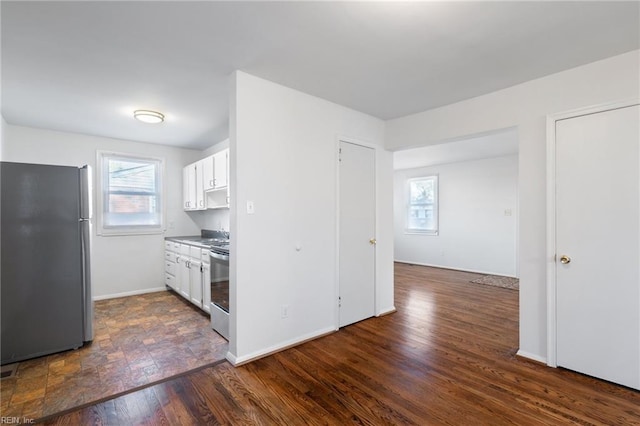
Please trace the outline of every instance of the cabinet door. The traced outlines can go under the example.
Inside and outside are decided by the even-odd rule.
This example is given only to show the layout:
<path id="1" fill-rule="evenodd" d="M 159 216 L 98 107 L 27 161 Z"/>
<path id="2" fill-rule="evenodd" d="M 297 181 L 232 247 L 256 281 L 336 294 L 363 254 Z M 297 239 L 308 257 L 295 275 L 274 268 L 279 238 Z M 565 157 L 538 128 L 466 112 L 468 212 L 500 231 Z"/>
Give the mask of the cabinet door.
<path id="1" fill-rule="evenodd" d="M 179 269 L 180 280 L 180 289 L 179 287 L 180 294 L 188 300 L 190 300 L 190 279 L 189 258 L 180 256 L 181 261 Z"/>
<path id="2" fill-rule="evenodd" d="M 171 288 L 175 290 L 176 290 L 176 277 L 168 273 L 165 273 L 165 284 Z"/>
<path id="3" fill-rule="evenodd" d="M 201 262 L 191 259 L 189 264 L 190 278 L 190 300 L 192 303 L 202 309 L 203 292 L 202 283 Z"/>
<path id="4" fill-rule="evenodd" d="M 185 259 L 179 255 L 177 255 L 176 258 L 175 284 L 173 288 L 179 294 L 181 294 L 182 281 L 183 275 L 182 271 L 183 267 L 183 263 L 185 262 Z"/>
<path id="5" fill-rule="evenodd" d="M 188 166 L 183 168 L 183 208 L 184 210 L 188 210 L 190 206 L 189 199 L 189 168 Z"/>
<path id="6" fill-rule="evenodd" d="M 214 184 L 215 188 L 223 188 L 227 186 L 228 155 L 229 149 L 224 150 L 214 154 Z"/>
<path id="7" fill-rule="evenodd" d="M 185 210 L 193 210 L 197 209 L 196 188 L 196 164 L 194 163 L 187 166 L 183 169 L 183 194 L 184 206 L 183 206 Z"/>
<path id="8" fill-rule="evenodd" d="M 203 175 L 204 162 L 201 160 L 196 163 L 195 174 L 196 172 L 195 186 L 195 190 L 196 210 L 206 210 L 204 194 Z"/>
<path id="9" fill-rule="evenodd" d="M 210 271 L 210 264 L 206 263 L 202 263 L 202 274 L 201 278 L 203 291 L 203 304 L 202 309 L 208 313 L 210 313 L 211 294 Z"/>
<path id="10" fill-rule="evenodd" d="M 210 156 L 202 160 L 203 178 L 203 185 L 205 191 L 210 190 L 215 188 L 214 181 L 215 176 L 214 173 L 214 156 Z"/>

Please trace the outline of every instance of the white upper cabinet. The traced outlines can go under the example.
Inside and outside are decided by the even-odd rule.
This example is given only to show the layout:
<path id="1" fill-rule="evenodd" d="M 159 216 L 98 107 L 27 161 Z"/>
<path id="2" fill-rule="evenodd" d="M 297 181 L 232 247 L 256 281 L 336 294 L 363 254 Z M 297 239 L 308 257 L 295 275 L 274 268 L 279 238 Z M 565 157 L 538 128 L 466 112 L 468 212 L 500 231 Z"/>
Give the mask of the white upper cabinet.
<path id="1" fill-rule="evenodd" d="M 204 181 L 203 183 L 204 175 L 203 171 L 204 169 L 205 160 L 204 159 L 197 162 L 196 165 L 195 193 L 197 210 L 202 210 L 206 209 L 205 201 L 204 188 Z"/>
<path id="2" fill-rule="evenodd" d="M 194 163 L 187 166 L 183 169 L 183 206 L 184 210 L 197 210 L 196 179 L 196 164 Z"/>
<path id="3" fill-rule="evenodd" d="M 226 149 L 213 155 L 214 169 L 214 188 L 219 189 L 227 187 L 228 183 L 228 159 L 229 149 Z"/>
<path id="4" fill-rule="evenodd" d="M 229 148 L 186 166 L 183 171 L 183 195 L 184 201 L 183 208 L 187 211 L 223 208 L 228 208 L 229 204 L 228 178 L 229 174 Z"/>
<path id="5" fill-rule="evenodd" d="M 206 191 L 214 189 L 215 187 L 214 160 L 214 156 L 210 156 L 202 160 L 201 160 L 203 167 L 203 180 L 204 190 Z"/>

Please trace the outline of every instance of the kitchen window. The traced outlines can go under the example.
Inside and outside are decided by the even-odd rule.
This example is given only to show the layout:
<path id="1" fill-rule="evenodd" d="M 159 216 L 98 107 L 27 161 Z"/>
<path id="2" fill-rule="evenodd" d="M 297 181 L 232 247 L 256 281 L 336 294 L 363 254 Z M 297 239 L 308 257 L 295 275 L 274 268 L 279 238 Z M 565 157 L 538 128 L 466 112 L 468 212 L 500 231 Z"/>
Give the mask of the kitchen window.
<path id="1" fill-rule="evenodd" d="M 159 158 L 141 157 L 126 154 L 98 151 L 97 160 L 98 168 L 97 172 L 99 193 L 98 200 L 98 234 L 105 235 L 148 234 L 163 232 L 164 216 L 164 206 L 163 183 L 164 159 Z"/>
<path id="2" fill-rule="evenodd" d="M 438 177 L 437 175 L 414 178 L 407 180 L 407 185 L 406 224 L 405 229 L 407 233 L 415 233 L 433 235 L 438 235 Z"/>

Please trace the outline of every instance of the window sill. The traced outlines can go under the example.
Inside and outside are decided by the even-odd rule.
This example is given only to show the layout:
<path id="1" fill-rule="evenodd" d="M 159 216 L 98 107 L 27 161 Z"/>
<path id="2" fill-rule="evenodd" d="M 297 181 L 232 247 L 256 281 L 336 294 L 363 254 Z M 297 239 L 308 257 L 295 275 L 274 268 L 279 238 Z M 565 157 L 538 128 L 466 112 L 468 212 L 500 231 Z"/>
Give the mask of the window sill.
<path id="1" fill-rule="evenodd" d="M 409 230 L 405 230 L 404 233 L 406 235 L 415 235 L 432 236 L 436 236 L 440 235 L 438 231 L 429 231 Z"/>
<path id="2" fill-rule="evenodd" d="M 105 237 L 114 236 L 125 236 L 146 235 L 163 234 L 165 229 L 161 228 L 146 229 L 142 228 L 119 228 L 117 229 L 101 229 L 97 230 L 97 235 Z"/>

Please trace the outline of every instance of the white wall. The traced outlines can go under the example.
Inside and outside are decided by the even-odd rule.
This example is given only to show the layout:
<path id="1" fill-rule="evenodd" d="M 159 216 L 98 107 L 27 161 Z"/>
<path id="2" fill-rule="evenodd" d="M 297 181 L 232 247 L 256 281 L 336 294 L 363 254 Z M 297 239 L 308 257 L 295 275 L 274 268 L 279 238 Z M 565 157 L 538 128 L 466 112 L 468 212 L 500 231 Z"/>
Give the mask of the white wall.
<path id="1" fill-rule="evenodd" d="M 434 266 L 499 275 L 516 276 L 516 237 L 518 156 L 512 155 L 494 158 L 445 164 L 427 167 L 399 170 L 394 173 L 394 203 L 395 259 L 402 262 Z M 439 198 L 439 235 L 406 234 L 405 229 L 407 180 L 411 178 L 438 174 Z M 505 210 L 510 210 L 511 216 L 505 216 Z"/>
<path id="2" fill-rule="evenodd" d="M 383 147 L 384 124 L 381 120 L 241 72 L 236 72 L 232 78 L 230 119 L 231 149 L 231 250 L 231 338 L 228 359 L 237 364 L 336 329 L 337 322 L 337 144 L 339 136 L 348 137 Z M 392 179 L 392 154 L 377 148 L 377 221 L 378 233 L 376 291 L 377 313 L 393 310 Z M 255 203 L 255 215 L 246 214 L 246 203 L 249 199 Z M 289 317 L 281 320 L 281 305 L 289 305 Z"/>
<path id="3" fill-rule="evenodd" d="M 546 128 L 546 115 L 592 105 L 640 96 L 640 50 L 628 53 L 528 82 L 486 95 L 387 122 L 386 145 L 388 149 L 401 149 L 517 126 L 519 138 L 519 263 L 520 287 L 520 354 L 542 361 L 546 360 L 546 289 L 545 274 L 547 263 L 552 260 L 546 258 Z"/>
<path id="4" fill-rule="evenodd" d="M 31 128 L 7 125 L 4 144 L 4 161 L 80 166 L 86 164 L 92 165 L 95 175 L 96 165 L 96 150 L 108 150 L 126 153 L 163 157 L 165 161 L 166 209 L 166 222 L 169 226 L 173 225 L 173 229 L 167 229 L 166 234 L 131 236 L 100 236 L 94 235 L 92 259 L 93 294 L 98 298 L 140 293 L 155 290 L 164 289 L 164 247 L 163 240 L 165 236 L 190 235 L 199 234 L 200 228 L 182 209 L 182 167 L 187 164 L 196 160 L 201 155 L 200 151 L 183 149 L 166 146 Z"/>

